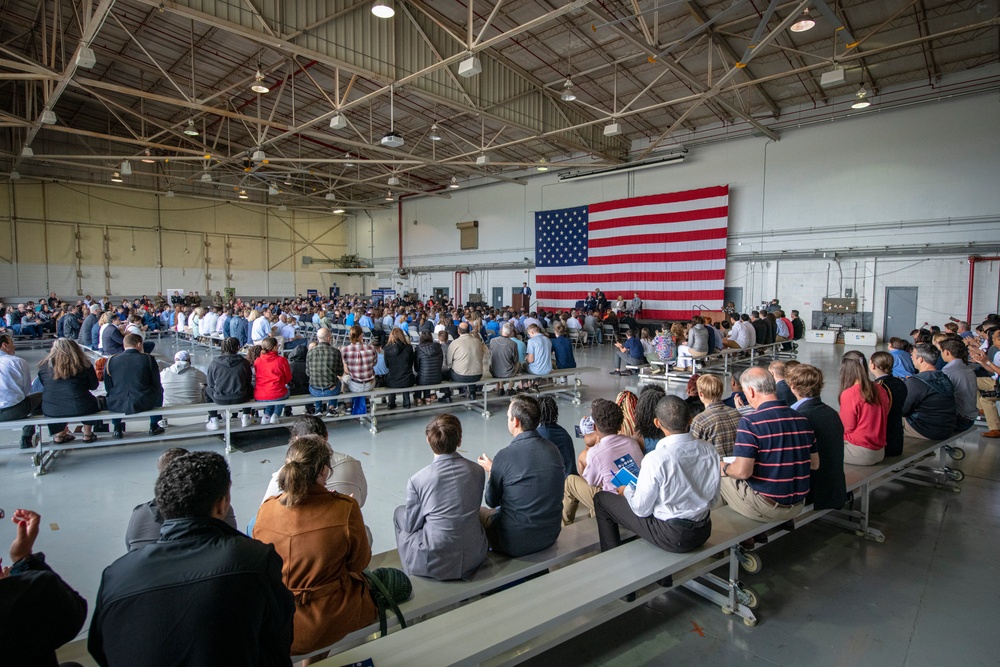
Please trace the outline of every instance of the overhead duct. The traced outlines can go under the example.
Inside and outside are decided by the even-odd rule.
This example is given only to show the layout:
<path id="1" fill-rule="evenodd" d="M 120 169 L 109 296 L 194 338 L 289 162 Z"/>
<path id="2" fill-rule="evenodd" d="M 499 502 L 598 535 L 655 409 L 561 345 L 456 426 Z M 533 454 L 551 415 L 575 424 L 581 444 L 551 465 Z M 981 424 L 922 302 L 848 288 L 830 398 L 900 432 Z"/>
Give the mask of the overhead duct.
<path id="1" fill-rule="evenodd" d="M 683 162 L 687 153 L 686 149 L 683 153 L 678 153 L 655 160 L 636 164 L 628 164 L 587 171 L 578 171 L 558 174 L 559 182 L 587 179 L 631 172 Z"/>

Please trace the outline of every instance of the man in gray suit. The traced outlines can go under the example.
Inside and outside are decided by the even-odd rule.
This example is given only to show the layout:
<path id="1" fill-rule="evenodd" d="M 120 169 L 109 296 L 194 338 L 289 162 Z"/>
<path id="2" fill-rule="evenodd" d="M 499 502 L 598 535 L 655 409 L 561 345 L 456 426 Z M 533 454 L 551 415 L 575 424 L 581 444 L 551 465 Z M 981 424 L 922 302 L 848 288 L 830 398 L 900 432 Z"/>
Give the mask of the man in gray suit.
<path id="1" fill-rule="evenodd" d="M 404 571 L 408 574 L 441 580 L 470 579 L 485 559 L 488 551 L 486 535 L 479 519 L 480 500 L 485 479 L 484 470 L 475 463 L 464 458 L 456 451 L 461 444 L 462 430 L 460 421 L 452 414 L 443 414 L 430 421 L 425 430 L 426 439 L 435 455 L 432 463 L 412 476 L 407 484 L 406 505 L 395 508 L 394 519 L 397 546 Z"/>

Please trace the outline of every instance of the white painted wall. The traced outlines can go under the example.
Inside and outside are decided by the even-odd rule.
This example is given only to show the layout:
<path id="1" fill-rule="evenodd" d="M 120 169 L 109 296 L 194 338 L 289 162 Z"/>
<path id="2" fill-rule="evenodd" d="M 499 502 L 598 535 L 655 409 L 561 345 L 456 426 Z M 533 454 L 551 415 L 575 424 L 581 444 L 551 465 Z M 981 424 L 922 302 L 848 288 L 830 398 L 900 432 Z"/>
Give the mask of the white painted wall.
<path id="1" fill-rule="evenodd" d="M 964 258 L 977 244 L 1000 243 L 1000 106 L 995 92 L 881 112 L 876 107 L 838 120 L 783 130 L 780 142 L 751 138 L 693 147 L 684 164 L 561 184 L 553 173 L 531 177 L 525 186 L 503 183 L 449 192 L 450 199 L 430 197 L 402 200 L 404 265 L 480 265 L 534 258 L 534 211 L 724 184 L 730 184 L 730 256 L 739 258 L 750 253 L 824 249 L 835 250 L 945 244 L 969 244 L 952 256 L 888 258 L 871 249 L 865 259 L 841 260 L 846 286 L 858 290 L 866 310 L 873 310 L 876 329 L 881 330 L 885 286 L 919 286 L 918 322 L 940 323 L 949 315 L 964 316 L 969 265 Z M 809 313 L 825 297 L 840 294 L 840 272 L 830 260 L 774 260 L 753 265 L 730 259 L 726 286 L 744 287 L 746 306 L 777 295 L 785 306 Z M 352 251 L 375 260 L 377 266 L 397 266 L 397 209 L 359 215 L 347 237 Z M 997 267 L 979 265 L 973 317 L 998 310 Z M 492 286 L 508 287 L 532 276 L 520 271 L 489 271 L 474 271 L 472 284 L 488 295 Z M 456 222 L 479 220 L 480 251 L 459 251 Z M 453 275 L 441 273 L 399 280 L 421 291 L 432 284 L 452 284 Z M 827 284 L 827 264 L 834 278 Z M 893 229 L 874 229 L 894 222 Z"/>

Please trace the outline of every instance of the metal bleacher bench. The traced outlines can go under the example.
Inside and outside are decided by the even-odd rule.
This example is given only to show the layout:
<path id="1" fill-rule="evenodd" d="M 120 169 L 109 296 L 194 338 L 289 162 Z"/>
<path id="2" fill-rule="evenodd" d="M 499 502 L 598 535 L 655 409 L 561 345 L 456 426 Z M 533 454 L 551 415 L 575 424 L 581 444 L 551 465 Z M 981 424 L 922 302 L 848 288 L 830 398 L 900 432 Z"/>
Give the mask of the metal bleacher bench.
<path id="1" fill-rule="evenodd" d="M 938 451 L 960 459 L 963 453 L 954 444 L 970 430 L 936 442 L 908 438 L 902 455 L 874 466 L 845 466 L 846 487 L 853 495 L 851 506 L 860 500 L 860 510 L 814 510 L 809 506 L 792 521 L 756 522 L 725 506 L 712 511 L 713 534 L 705 545 L 687 554 L 668 553 L 642 540 L 634 540 L 608 552 L 573 559 L 558 569 L 392 633 L 373 642 L 354 646 L 318 663 L 324 667 L 341 667 L 371 658 L 378 667 L 425 665 L 517 664 L 680 586 L 719 605 L 724 613 L 740 615 L 750 627 L 758 622 L 753 610 L 761 603 L 758 594 L 739 581 L 740 568 L 752 574 L 761 570 L 762 564 L 758 552 L 745 550 L 740 543 L 770 530 L 768 545 L 793 530 L 817 520 L 827 521 L 880 543 L 885 535 L 869 525 L 870 492 L 893 480 L 927 482 L 910 478 L 914 475 L 936 475 L 943 481 L 934 485 L 957 489 L 958 471 L 920 467 L 921 460 Z M 562 529 L 578 541 L 577 526 L 596 532 L 592 519 Z M 415 594 L 411 606 L 417 605 L 417 585 L 433 587 L 446 585 L 415 579 Z M 724 568 L 723 577 L 712 572 Z"/>
<path id="2" fill-rule="evenodd" d="M 0 448 L 0 455 L 30 454 L 36 476 L 44 474 L 57 458 L 65 452 L 89 448 L 118 447 L 131 444 L 209 437 L 222 437 L 227 452 L 232 452 L 232 434 L 287 427 L 282 423 L 233 428 L 232 417 L 245 409 L 261 409 L 267 406 L 281 404 L 290 407 L 312 405 L 315 401 L 351 403 L 357 397 L 366 397 L 366 413 L 354 415 L 349 411 L 335 417 L 323 416 L 326 422 L 356 420 L 368 426 L 372 434 L 377 433 L 380 416 L 407 415 L 416 412 L 463 407 L 470 410 L 478 410 L 485 419 L 491 416 L 488 404 L 496 384 L 534 380 L 548 382 L 537 389 L 539 394 L 567 395 L 574 404 L 580 404 L 581 374 L 599 370 L 591 367 L 555 370 L 545 376 L 521 374 L 507 378 L 484 378 L 475 384 L 482 385 L 481 396 L 474 401 L 454 395 L 451 403 L 439 401 L 428 405 L 392 410 L 380 409 L 378 399 L 396 393 L 424 390 L 461 390 L 470 383 L 446 382 L 434 385 L 416 386 L 405 389 L 380 388 L 364 392 L 343 393 L 335 397 L 318 398 L 310 395 L 295 396 L 275 401 L 254 401 L 233 405 L 219 405 L 211 402 L 172 407 L 157 408 L 151 411 L 129 415 L 107 412 L 75 417 L 36 417 L 0 423 L 0 430 L 14 430 L 26 426 L 36 426 L 34 449 Z M 109 434 L 100 434 L 96 443 L 82 443 L 79 437 L 73 443 L 57 444 L 53 441 L 46 442 L 47 431 L 43 426 L 54 423 L 74 423 L 121 418 L 126 424 L 138 422 L 142 425 L 138 432 L 127 432 L 122 439 L 112 439 Z M 218 431 L 207 431 L 202 421 L 192 424 L 172 425 L 159 435 L 148 435 L 148 418 L 153 413 L 168 419 L 207 418 L 209 411 L 218 411 L 223 418 Z M 561 379 L 566 379 L 568 384 L 559 384 Z"/>
<path id="3" fill-rule="evenodd" d="M 783 342 L 772 343 L 757 345 L 744 349 L 726 348 L 700 358 L 692 358 L 692 369 L 688 370 L 677 369 L 675 365 L 660 361 L 653 361 L 646 364 L 626 365 L 627 370 L 639 372 L 639 383 L 661 382 L 667 384 L 672 381 L 688 381 L 695 373 L 717 373 L 728 377 L 736 368 L 749 367 L 764 359 L 794 358 L 796 354 L 794 350 L 784 351 L 780 350 Z"/>

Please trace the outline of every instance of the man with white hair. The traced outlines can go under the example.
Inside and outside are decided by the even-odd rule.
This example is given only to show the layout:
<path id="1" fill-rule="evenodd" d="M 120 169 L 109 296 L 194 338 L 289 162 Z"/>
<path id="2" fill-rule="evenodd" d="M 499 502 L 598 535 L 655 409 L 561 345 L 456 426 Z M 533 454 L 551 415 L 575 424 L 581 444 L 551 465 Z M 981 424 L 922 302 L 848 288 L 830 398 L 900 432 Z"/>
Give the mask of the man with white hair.
<path id="1" fill-rule="evenodd" d="M 96 342 L 92 340 L 93 327 L 97 324 L 101 314 L 101 308 L 95 304 L 89 307 L 89 313 L 85 318 L 81 324 L 77 341 L 82 346 L 88 348 L 93 347 Z"/>
<path id="2" fill-rule="evenodd" d="M 748 402 L 755 411 L 741 417 L 733 450 L 734 461 L 720 463 L 722 499 L 740 514 L 759 521 L 791 520 L 801 512 L 810 489 L 810 471 L 819 469 L 819 458 L 814 433 L 808 420 L 777 399 L 774 377 L 765 368 L 751 368 L 741 375 L 740 380 Z"/>
<path id="3" fill-rule="evenodd" d="M 517 345 L 512 338 L 514 334 L 514 327 L 508 320 L 501 328 L 501 335 L 492 339 L 489 344 L 490 354 L 490 373 L 495 378 L 505 378 L 515 376 L 519 371 L 519 354 Z M 504 383 L 500 382 L 498 394 L 504 396 L 507 390 L 513 391 L 513 383 Z"/>
<path id="4" fill-rule="evenodd" d="M 308 391 L 311 395 L 318 398 L 332 397 L 341 394 L 341 378 L 344 374 L 344 366 L 341 352 L 330 344 L 332 335 L 330 330 L 326 328 L 320 328 L 317 332 L 317 344 L 308 351 L 306 358 L 306 372 L 309 379 Z M 324 402 L 318 399 L 314 404 L 314 410 L 315 414 L 321 414 L 324 409 Z M 339 415 L 333 402 L 330 406 L 328 416 L 335 416 Z"/>

